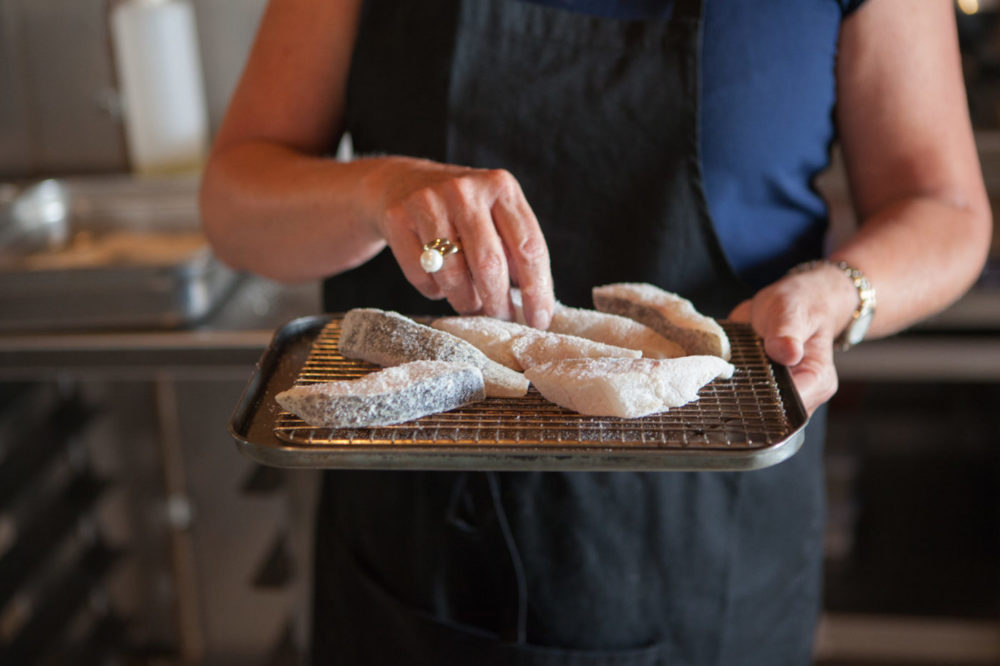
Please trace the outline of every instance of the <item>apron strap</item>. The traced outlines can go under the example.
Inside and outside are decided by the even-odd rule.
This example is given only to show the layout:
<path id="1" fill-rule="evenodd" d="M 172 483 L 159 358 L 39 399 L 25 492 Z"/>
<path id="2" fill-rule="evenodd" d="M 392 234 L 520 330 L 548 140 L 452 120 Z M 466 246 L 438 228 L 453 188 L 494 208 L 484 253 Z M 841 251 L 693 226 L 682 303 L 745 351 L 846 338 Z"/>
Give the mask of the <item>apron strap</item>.
<path id="1" fill-rule="evenodd" d="M 704 2 L 709 0 L 675 0 L 673 12 L 674 17 L 682 19 L 701 19 Z"/>
<path id="2" fill-rule="evenodd" d="M 509 609 L 500 623 L 497 632 L 499 638 L 506 643 L 521 645 L 527 642 L 527 578 L 521 555 L 513 534 L 507 514 L 503 506 L 499 482 L 495 471 L 481 472 L 463 471 L 456 477 L 452 487 L 446 515 L 447 523 L 455 528 L 472 535 L 483 533 L 491 535 L 496 553 L 501 549 L 505 550 L 510 564 L 506 587 L 514 593 L 513 603 L 503 602 L 502 607 Z M 491 518 L 496 520 L 494 528 L 483 530 L 483 522 L 490 523 Z"/>
<path id="3" fill-rule="evenodd" d="M 512 532 L 506 512 L 503 506 L 498 481 L 495 472 L 489 471 L 486 476 L 494 509 L 503 538 L 506 545 L 516 583 L 517 597 L 517 612 L 514 635 L 501 635 L 502 639 L 522 644 L 526 643 L 527 631 L 527 583 L 525 571 L 520 553 Z"/>

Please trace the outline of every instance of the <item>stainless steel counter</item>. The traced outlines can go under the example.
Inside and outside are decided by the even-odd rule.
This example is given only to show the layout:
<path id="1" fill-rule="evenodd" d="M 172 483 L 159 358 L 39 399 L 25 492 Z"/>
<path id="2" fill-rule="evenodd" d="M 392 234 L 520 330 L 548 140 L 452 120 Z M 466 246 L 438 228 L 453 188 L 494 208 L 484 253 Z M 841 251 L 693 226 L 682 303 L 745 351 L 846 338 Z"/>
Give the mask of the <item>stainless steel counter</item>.
<path id="1" fill-rule="evenodd" d="M 218 379 L 223 374 L 245 378 L 270 341 L 274 331 L 290 319 L 320 312 L 319 287 L 314 284 L 290 287 L 247 276 L 222 306 L 194 327 L 175 330 L 101 330 L 97 331 L 13 332 L 0 334 L 0 379 L 33 379 L 77 373 L 107 377 L 136 379 L 165 375 L 186 378 L 208 377 Z"/>

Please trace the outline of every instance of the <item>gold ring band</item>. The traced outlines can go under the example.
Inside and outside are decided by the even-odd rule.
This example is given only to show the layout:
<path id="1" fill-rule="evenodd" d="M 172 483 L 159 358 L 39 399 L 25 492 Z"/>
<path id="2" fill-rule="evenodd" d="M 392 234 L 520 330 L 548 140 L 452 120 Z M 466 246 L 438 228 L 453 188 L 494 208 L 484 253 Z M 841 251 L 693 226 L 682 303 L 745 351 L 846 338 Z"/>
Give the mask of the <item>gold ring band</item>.
<path id="1" fill-rule="evenodd" d="M 443 265 L 445 256 L 455 253 L 461 250 L 460 243 L 447 239 L 437 238 L 423 245 L 423 251 L 419 258 L 421 266 L 426 273 L 434 273 L 441 269 Z"/>
<path id="2" fill-rule="evenodd" d="M 453 253 L 458 252 L 461 248 L 458 242 L 452 241 L 448 239 L 441 238 L 437 238 L 432 241 L 423 245 L 424 251 L 433 250 L 439 252 L 443 257 Z"/>

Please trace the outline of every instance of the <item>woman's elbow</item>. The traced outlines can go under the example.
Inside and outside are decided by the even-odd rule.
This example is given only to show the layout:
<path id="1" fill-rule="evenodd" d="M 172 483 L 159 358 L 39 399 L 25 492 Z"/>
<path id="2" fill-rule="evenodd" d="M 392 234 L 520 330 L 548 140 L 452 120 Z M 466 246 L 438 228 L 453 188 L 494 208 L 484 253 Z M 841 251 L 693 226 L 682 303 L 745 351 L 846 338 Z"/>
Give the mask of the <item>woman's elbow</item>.
<path id="1" fill-rule="evenodd" d="M 238 217 L 235 204 L 238 198 L 234 196 L 232 183 L 224 175 L 225 167 L 223 160 L 213 155 L 208 161 L 203 172 L 198 193 L 198 201 L 201 229 L 218 259 L 235 270 L 247 270 L 246 266 L 242 265 L 238 248 L 239 236 L 235 228 L 235 221 Z"/>
<path id="2" fill-rule="evenodd" d="M 970 250 L 975 259 L 973 263 L 977 268 L 977 275 L 988 260 L 994 232 L 994 218 L 991 201 L 984 187 L 975 200 L 967 208 L 969 216 L 968 229 Z"/>

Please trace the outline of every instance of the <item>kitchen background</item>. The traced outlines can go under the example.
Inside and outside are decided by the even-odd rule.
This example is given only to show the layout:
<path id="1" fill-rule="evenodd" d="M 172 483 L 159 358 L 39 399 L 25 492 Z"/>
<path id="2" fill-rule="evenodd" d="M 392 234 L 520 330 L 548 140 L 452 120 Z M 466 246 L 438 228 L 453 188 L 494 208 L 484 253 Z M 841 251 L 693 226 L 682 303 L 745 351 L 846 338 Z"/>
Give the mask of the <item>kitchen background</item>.
<path id="1" fill-rule="evenodd" d="M 298 663 L 308 631 L 310 521 L 316 473 L 260 467 L 238 454 L 225 426 L 257 359 L 277 326 L 320 307 L 315 286 L 287 287 L 231 273 L 203 254 L 183 255 L 173 270 L 130 274 L 52 270 L 61 280 L 43 280 L 0 262 L 0 663 L 279 665 Z M 825 666 L 872 664 L 1000 664 L 1000 242 L 995 240 L 992 262 L 973 292 L 949 311 L 904 336 L 867 344 L 839 358 L 843 387 L 832 403 L 828 452 L 827 608 L 819 633 L 816 662 Z M 105 230 L 197 230 L 194 176 L 133 179 L 123 103 L 120 42 L 111 36 L 113 0 L 0 0 L 0 202 L 11 225 L 10 202 L 31 192 L 34 210 L 71 214 L 73 243 Z M 265 0 L 194 0 L 200 70 L 193 98 L 202 99 L 206 136 L 216 128 L 248 51 Z M 970 101 L 988 185 L 1000 207 L 1000 23 L 994 3 L 964 0 L 957 5 Z M 844 183 L 835 167 L 820 180 L 834 210 L 835 236 L 852 225 Z M 184 55 L 173 51 L 163 57 L 175 65 Z"/>

